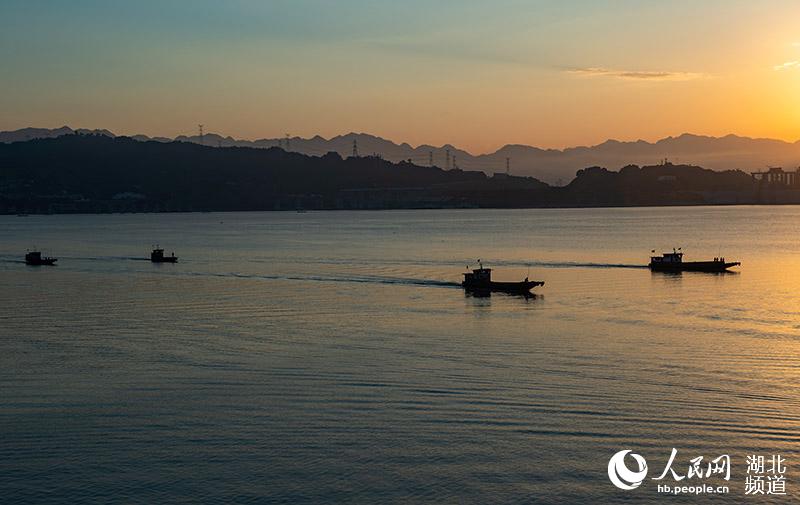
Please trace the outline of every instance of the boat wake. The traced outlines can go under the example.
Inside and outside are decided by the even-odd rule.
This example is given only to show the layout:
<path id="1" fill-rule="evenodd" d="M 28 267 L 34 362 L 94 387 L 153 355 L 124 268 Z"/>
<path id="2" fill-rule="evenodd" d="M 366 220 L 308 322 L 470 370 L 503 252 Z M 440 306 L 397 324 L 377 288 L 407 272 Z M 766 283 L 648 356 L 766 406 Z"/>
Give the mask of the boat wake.
<path id="1" fill-rule="evenodd" d="M 65 259 L 69 259 L 89 261 L 151 261 L 149 257 L 143 256 L 136 257 L 124 256 L 104 256 L 82 257 L 72 257 L 64 256 Z"/>
<path id="2" fill-rule="evenodd" d="M 344 276 L 340 277 L 336 276 L 308 275 L 268 275 L 246 274 L 231 273 L 229 274 L 215 274 L 221 277 L 232 277 L 254 279 L 299 281 L 343 283 L 364 283 L 377 284 L 400 285 L 424 286 L 431 287 L 461 287 L 461 283 L 427 279 L 375 276 Z"/>
<path id="3" fill-rule="evenodd" d="M 526 266 L 548 268 L 617 268 L 640 269 L 645 269 L 649 267 L 647 265 L 639 264 L 606 263 L 569 262 L 541 262 L 535 261 L 533 262 L 519 263 L 515 266 Z"/>
<path id="4" fill-rule="evenodd" d="M 617 268 L 644 269 L 649 268 L 644 264 L 606 263 L 563 261 L 528 261 L 491 259 L 484 262 L 499 267 L 509 267 L 524 268 L 529 267 L 552 268 Z M 339 265 L 368 264 L 383 265 L 387 264 L 406 265 L 422 265 L 453 266 L 453 261 L 413 259 L 415 260 L 391 259 L 373 260 L 362 258 L 296 258 L 293 262 L 299 264 L 332 264 Z M 150 261 L 149 257 L 141 256 L 137 257 L 123 256 L 94 256 L 90 257 L 68 256 L 59 256 L 67 260 L 102 261 Z M 250 261 L 254 263 L 274 263 L 275 258 L 259 258 Z M 356 280 L 352 282 L 360 282 Z"/>
<path id="5" fill-rule="evenodd" d="M 453 267 L 455 265 L 462 265 L 474 260 L 469 259 L 451 260 L 415 258 L 411 259 L 395 258 L 382 258 L 378 259 L 353 257 L 345 258 L 314 258 L 296 258 L 292 261 L 297 264 L 315 264 L 348 265 L 356 264 L 369 265 L 400 265 Z M 528 267 L 555 268 L 647 268 L 646 264 L 604 263 L 561 261 L 539 261 L 535 260 L 527 261 L 486 258 L 483 263 L 497 267 L 509 267 L 524 268 Z M 283 260 L 279 258 L 265 257 L 251 260 L 255 263 L 272 263 Z"/>
<path id="6" fill-rule="evenodd" d="M 312 275 L 304 276 L 265 276 L 238 274 L 203 274 L 197 273 L 196 275 L 228 275 L 279 280 L 289 280 L 329 282 L 372 283 L 447 287 L 461 287 L 460 283 L 437 280 L 397 277 L 371 276 L 316 276 Z M 488 260 L 487 262 L 497 267 L 522 268 L 585 268 L 606 269 L 610 268 L 647 269 L 647 265 L 619 263 L 605 263 L 562 261 L 533 261 L 503 260 Z M 151 262 L 150 258 L 143 256 L 134 257 L 130 256 L 60 256 L 64 261 L 75 260 L 79 261 L 108 262 L 120 261 Z M 359 258 L 347 259 L 330 259 L 324 260 L 315 258 L 306 260 L 298 259 L 295 263 L 322 264 L 370 264 L 369 260 Z M 408 264 L 418 265 L 429 264 L 454 266 L 452 262 L 415 260 L 408 261 L 398 260 L 388 260 L 389 264 L 403 265 Z M 0 262 L 9 263 L 25 263 L 16 257 L 6 256 L 0 256 Z"/>

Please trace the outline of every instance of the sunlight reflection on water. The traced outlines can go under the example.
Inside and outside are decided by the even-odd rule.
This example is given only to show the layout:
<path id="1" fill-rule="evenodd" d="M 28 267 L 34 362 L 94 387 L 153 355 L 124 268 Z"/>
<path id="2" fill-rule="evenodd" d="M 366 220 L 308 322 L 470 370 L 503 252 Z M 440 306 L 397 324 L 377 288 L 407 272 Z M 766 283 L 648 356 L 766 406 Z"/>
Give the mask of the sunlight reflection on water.
<path id="1" fill-rule="evenodd" d="M 800 347 L 799 207 L 692 208 L 200 214 L 0 217 L 0 294 L 3 367 L 0 418 L 0 489 L 14 502 L 270 500 L 292 502 L 492 502 L 659 501 L 651 482 L 630 495 L 613 488 L 605 475 L 608 458 L 622 448 L 649 454 L 657 467 L 674 446 L 690 456 L 730 453 L 735 461 L 729 503 L 742 500 L 745 454 L 760 451 L 796 459 L 800 413 L 796 392 Z M 484 298 L 467 295 L 457 286 L 464 266 L 480 257 L 499 279 L 542 279 L 547 284 L 531 299 L 496 294 Z M 654 274 L 643 268 L 651 250 L 683 246 L 689 260 L 723 255 L 743 263 L 737 274 Z M 34 244 L 61 258 L 57 268 L 28 268 L 18 260 Z M 144 260 L 156 241 L 182 258 L 177 265 L 156 265 Z"/>

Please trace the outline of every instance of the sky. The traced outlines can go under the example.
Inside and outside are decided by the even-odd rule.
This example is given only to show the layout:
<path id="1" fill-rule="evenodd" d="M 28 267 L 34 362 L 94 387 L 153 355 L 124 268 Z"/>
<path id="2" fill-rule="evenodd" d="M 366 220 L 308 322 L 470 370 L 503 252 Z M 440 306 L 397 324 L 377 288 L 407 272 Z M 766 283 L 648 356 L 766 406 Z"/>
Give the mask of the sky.
<path id="1" fill-rule="evenodd" d="M 139 0 L 135 2 L 87 0 L 1 0 L 0 5 L 0 131 L 30 126 L 44 127 L 107 128 L 118 134 L 178 135 L 195 133 L 201 122 L 207 131 L 249 139 L 280 137 L 285 134 L 329 137 L 350 132 L 364 132 L 411 144 L 455 145 L 475 153 L 490 152 L 508 143 L 558 148 L 597 144 L 607 139 L 653 140 L 686 132 L 719 136 L 728 134 L 800 140 L 800 3 L 796 0 L 595 1 L 475 0 L 399 1 L 323 0 Z"/>

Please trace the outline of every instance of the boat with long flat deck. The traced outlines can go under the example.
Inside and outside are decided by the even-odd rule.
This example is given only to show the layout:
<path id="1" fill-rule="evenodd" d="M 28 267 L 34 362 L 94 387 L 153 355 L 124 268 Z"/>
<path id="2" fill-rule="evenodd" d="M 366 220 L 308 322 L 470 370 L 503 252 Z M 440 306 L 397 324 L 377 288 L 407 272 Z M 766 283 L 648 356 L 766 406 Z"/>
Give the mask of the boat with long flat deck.
<path id="1" fill-rule="evenodd" d="M 51 266 L 55 264 L 58 258 L 43 256 L 40 251 L 28 251 L 25 256 L 25 261 L 26 265 L 35 266 Z"/>
<path id="2" fill-rule="evenodd" d="M 479 268 L 474 269 L 470 272 L 463 273 L 464 279 L 462 283 L 462 287 L 469 291 L 478 291 L 489 292 L 494 291 L 518 294 L 529 294 L 531 289 L 535 287 L 544 285 L 544 281 L 530 281 L 527 277 L 522 281 L 517 282 L 497 281 L 492 281 L 492 269 L 483 267 L 479 261 Z"/>
<path id="3" fill-rule="evenodd" d="M 672 252 L 664 253 L 660 256 L 651 256 L 649 266 L 652 271 L 667 272 L 673 272 L 694 271 L 699 272 L 722 273 L 727 271 L 734 266 L 739 266 L 741 262 L 728 262 L 722 257 L 717 257 L 710 261 L 693 261 L 691 262 L 683 261 L 683 254 L 680 248 L 672 250 Z M 651 252 L 655 253 L 655 249 Z"/>

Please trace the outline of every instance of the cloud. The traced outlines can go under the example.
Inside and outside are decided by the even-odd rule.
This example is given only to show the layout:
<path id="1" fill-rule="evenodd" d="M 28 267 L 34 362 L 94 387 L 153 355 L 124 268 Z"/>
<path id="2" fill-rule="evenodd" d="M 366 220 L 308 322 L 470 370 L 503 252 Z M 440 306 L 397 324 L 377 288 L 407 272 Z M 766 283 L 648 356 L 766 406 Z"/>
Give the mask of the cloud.
<path id="1" fill-rule="evenodd" d="M 796 61 L 789 61 L 779 65 L 774 66 L 773 69 L 777 71 L 788 70 L 794 68 L 800 68 L 800 61 L 794 60 Z"/>
<path id="2" fill-rule="evenodd" d="M 628 80 L 651 81 L 685 81 L 697 79 L 705 77 L 705 74 L 689 72 L 657 71 L 625 70 L 621 70 L 593 67 L 577 68 L 566 70 L 572 74 L 590 77 L 608 77 Z"/>

